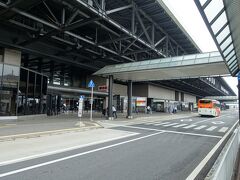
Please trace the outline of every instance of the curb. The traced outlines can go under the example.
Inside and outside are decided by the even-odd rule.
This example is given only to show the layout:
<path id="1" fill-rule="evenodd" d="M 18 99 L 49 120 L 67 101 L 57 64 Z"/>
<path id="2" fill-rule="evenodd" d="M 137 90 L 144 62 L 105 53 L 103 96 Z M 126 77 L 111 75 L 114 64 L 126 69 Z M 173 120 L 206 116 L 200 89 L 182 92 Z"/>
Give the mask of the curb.
<path id="1" fill-rule="evenodd" d="M 48 131 L 36 132 L 32 133 L 20 134 L 5 136 L 0 136 L 0 142 L 9 141 L 14 141 L 18 139 L 26 139 L 40 137 L 50 135 L 55 135 L 67 133 L 74 132 L 79 132 L 91 130 L 100 128 L 104 128 L 103 127 L 99 125 L 95 125 L 93 126 L 72 128 L 68 129 L 63 129 Z"/>

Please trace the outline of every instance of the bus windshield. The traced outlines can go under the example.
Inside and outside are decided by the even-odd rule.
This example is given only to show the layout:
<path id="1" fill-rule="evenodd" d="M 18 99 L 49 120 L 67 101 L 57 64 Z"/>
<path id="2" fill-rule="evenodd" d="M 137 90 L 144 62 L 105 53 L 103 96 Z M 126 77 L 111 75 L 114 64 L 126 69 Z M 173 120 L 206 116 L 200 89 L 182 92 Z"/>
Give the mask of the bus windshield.
<path id="1" fill-rule="evenodd" d="M 199 103 L 203 104 L 207 104 L 211 103 L 211 100 L 200 100 Z"/>

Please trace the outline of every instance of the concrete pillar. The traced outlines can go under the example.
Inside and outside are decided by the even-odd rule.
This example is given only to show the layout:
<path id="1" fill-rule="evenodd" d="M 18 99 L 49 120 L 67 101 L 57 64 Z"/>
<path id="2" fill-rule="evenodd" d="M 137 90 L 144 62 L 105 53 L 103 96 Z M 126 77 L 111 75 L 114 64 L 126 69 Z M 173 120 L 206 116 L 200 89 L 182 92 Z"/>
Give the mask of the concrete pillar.
<path id="1" fill-rule="evenodd" d="M 109 117 L 108 115 L 109 120 L 113 120 L 113 114 L 112 110 L 113 100 L 113 75 L 109 75 L 109 79 L 108 94 L 108 107 Z"/>
<path id="2" fill-rule="evenodd" d="M 130 79 L 128 82 L 128 90 L 127 88 L 128 92 L 127 90 L 128 96 L 128 105 L 127 114 L 127 118 L 132 119 L 133 118 L 132 113 L 132 82 Z"/>

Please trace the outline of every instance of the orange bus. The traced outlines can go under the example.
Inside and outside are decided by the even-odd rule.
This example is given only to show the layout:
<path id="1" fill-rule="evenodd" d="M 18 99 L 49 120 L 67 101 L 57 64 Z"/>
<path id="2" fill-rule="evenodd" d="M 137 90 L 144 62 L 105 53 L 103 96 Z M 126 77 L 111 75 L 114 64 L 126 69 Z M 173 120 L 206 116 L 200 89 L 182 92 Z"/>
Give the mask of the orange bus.
<path id="1" fill-rule="evenodd" d="M 220 115 L 221 111 L 221 106 L 220 102 L 216 100 L 206 99 L 200 99 L 198 102 L 198 111 L 199 115 L 206 115 L 213 116 L 215 117 Z"/>

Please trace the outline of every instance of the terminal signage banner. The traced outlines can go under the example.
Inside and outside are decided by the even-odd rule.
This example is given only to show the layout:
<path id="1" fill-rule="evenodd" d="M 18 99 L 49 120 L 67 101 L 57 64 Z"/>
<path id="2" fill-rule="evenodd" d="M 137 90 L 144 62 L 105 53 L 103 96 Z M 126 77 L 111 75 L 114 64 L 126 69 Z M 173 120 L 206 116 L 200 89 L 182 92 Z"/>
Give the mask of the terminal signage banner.
<path id="1" fill-rule="evenodd" d="M 145 107 L 147 105 L 146 98 L 144 97 L 137 97 L 136 102 L 136 106 L 141 107 Z"/>

